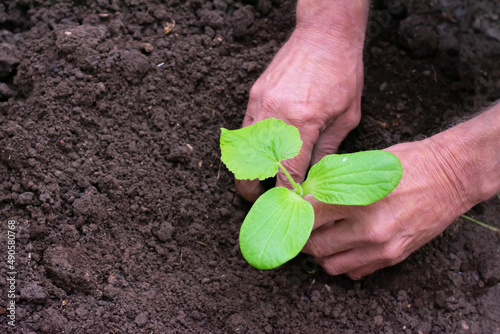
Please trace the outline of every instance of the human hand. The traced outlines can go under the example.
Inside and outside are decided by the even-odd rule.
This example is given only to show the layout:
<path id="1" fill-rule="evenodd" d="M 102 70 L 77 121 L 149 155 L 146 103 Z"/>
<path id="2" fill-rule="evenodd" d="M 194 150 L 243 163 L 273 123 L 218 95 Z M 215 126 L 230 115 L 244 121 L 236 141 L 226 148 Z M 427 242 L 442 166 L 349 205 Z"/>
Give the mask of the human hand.
<path id="1" fill-rule="evenodd" d="M 454 160 L 451 155 L 443 154 L 431 140 L 418 142 L 399 144 L 386 149 L 398 157 L 402 163 L 404 172 L 400 183 L 396 189 L 383 199 L 368 206 L 340 206 L 321 203 L 308 194 L 305 198 L 312 203 L 315 211 L 315 221 L 313 231 L 303 251 L 314 256 L 315 260 L 331 275 L 347 274 L 351 279 L 358 279 L 379 269 L 399 263 L 411 253 L 439 234 L 457 217 L 468 210 L 474 203 L 469 202 L 464 182 L 457 172 L 460 168 L 459 163 Z"/>
<path id="2" fill-rule="evenodd" d="M 288 124 L 296 126 L 299 130 L 303 144 L 302 148 L 298 156 L 283 163 L 295 181 L 301 184 L 309 167 L 321 159 L 324 155 L 335 153 L 338 147 L 347 134 L 360 122 L 360 104 L 363 82 L 363 69 L 362 54 L 367 13 L 368 9 L 365 1 L 359 2 L 365 4 L 357 9 L 359 13 L 354 10 L 349 10 L 349 16 L 333 22 L 345 21 L 349 29 L 341 31 L 336 28 L 329 28 L 331 22 L 323 26 L 309 18 L 321 21 L 323 15 L 319 14 L 320 5 L 313 6 L 314 0 L 304 0 L 299 2 L 297 9 L 297 26 L 291 37 L 274 58 L 272 62 L 251 89 L 246 115 L 243 122 L 243 127 L 254 124 L 258 121 L 272 117 L 284 120 Z M 258 180 L 236 180 L 237 189 L 244 198 L 253 202 L 265 191 Z M 291 187 L 284 174 L 280 171 L 277 176 L 276 186 Z M 336 4 L 334 10 L 329 9 L 322 12 L 340 13 L 347 8 L 338 9 Z M 327 7 L 331 7 L 332 2 L 325 2 Z"/>

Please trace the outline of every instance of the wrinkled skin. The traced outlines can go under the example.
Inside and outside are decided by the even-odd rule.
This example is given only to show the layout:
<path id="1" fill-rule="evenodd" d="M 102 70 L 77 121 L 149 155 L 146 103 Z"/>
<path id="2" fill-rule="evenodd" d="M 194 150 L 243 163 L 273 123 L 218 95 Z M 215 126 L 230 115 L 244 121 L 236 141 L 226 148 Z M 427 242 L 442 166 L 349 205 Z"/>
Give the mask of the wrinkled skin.
<path id="1" fill-rule="evenodd" d="M 296 158 L 283 162 L 284 166 L 296 182 L 302 182 L 309 167 L 321 159 L 324 155 L 335 153 L 338 147 L 347 134 L 358 125 L 361 116 L 360 105 L 363 82 L 363 66 L 361 49 L 345 45 L 327 45 L 324 41 L 316 39 L 310 31 L 300 29 L 295 31 L 288 41 L 278 53 L 271 64 L 252 87 L 246 115 L 243 123 L 244 127 L 270 117 L 281 119 L 299 129 L 303 143 L 302 149 Z M 253 202 L 264 191 L 258 180 L 236 180 L 238 190 L 245 199 Z M 276 186 L 284 186 L 290 188 L 290 184 L 282 172 L 278 173 Z"/>
<path id="2" fill-rule="evenodd" d="M 386 150 L 399 157 L 403 167 L 403 177 L 394 191 L 379 201 L 367 206 L 339 206 L 320 203 L 310 196 L 304 197 L 313 204 L 315 212 L 315 221 L 313 231 L 303 251 L 314 256 L 316 260 L 330 275 L 346 274 L 353 279 L 358 279 L 379 269 L 399 263 L 411 253 L 439 234 L 459 216 L 480 202 L 492 197 L 500 191 L 500 107 L 500 103 L 468 121 L 420 142 L 404 143 L 393 146 Z"/>
<path id="3" fill-rule="evenodd" d="M 420 142 L 398 144 L 387 149 L 401 160 L 404 172 L 400 183 L 394 191 L 380 201 L 367 206 L 339 206 L 320 203 L 310 195 L 304 198 L 311 202 L 315 211 L 314 229 L 303 251 L 314 256 L 317 262 L 331 275 L 346 274 L 353 279 L 358 279 L 381 268 L 396 264 L 440 233 L 457 217 L 478 203 L 500 192 L 500 103 L 476 118 Z M 297 26 L 291 37 L 252 88 L 243 127 L 269 117 L 279 118 L 299 129 L 303 146 L 298 156 L 283 163 L 296 182 L 302 183 L 309 167 L 328 154 L 336 153 L 338 147 L 347 134 L 358 124 L 360 117 L 360 103 L 363 81 L 362 48 L 369 4 L 364 0 L 341 1 L 319 0 L 299 0 L 297 7 Z M 244 198 L 253 202 L 264 192 L 258 180 L 236 180 L 237 189 Z M 276 185 L 292 188 L 285 176 L 279 172 Z"/>
<path id="4" fill-rule="evenodd" d="M 396 145 L 386 150 L 396 155 L 402 162 L 404 173 L 399 185 L 394 191 L 380 201 L 368 206 L 344 206 L 330 205 L 319 202 L 310 196 L 306 197 L 313 205 L 315 212 L 315 223 L 313 232 L 303 251 L 314 256 L 316 261 L 331 275 L 346 273 L 351 279 L 358 279 L 384 267 L 396 264 L 440 233 L 457 217 L 466 209 L 461 201 L 450 195 L 455 193 L 454 185 L 442 167 L 442 163 L 432 151 L 428 142 L 416 142 Z"/>

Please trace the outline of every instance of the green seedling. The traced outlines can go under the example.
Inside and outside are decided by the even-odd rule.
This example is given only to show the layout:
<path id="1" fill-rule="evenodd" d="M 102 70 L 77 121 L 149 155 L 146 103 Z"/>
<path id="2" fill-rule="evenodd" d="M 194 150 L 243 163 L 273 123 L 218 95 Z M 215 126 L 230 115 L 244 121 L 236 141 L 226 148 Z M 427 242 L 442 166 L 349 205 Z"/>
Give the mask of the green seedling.
<path id="1" fill-rule="evenodd" d="M 468 220 L 473 222 L 480 226 L 481 226 L 495 232 L 500 232 L 500 228 L 490 225 L 475 219 L 467 215 L 463 214 L 461 217 Z"/>
<path id="2" fill-rule="evenodd" d="M 495 232 L 499 232 L 500 234 L 500 228 L 485 223 L 475 219 L 465 214 L 464 214 L 459 217 L 461 217 L 477 224 L 478 225 L 488 229 Z M 500 193 L 497 194 L 498 199 L 500 199 Z"/>
<path id="3" fill-rule="evenodd" d="M 251 126 L 236 130 L 221 129 L 221 159 L 237 179 L 256 179 L 263 180 L 276 175 L 280 169 L 290 182 L 293 190 L 282 187 L 275 187 L 264 193 L 253 205 L 241 227 L 239 239 L 241 251 L 245 259 L 254 267 L 260 269 L 273 269 L 292 259 L 302 250 L 312 231 L 314 220 L 314 211 L 312 205 L 302 197 L 309 195 L 324 203 L 342 205 L 367 205 L 381 199 L 395 189 L 403 174 L 402 166 L 398 158 L 389 152 L 381 151 L 368 151 L 349 154 L 336 154 L 325 156 L 309 170 L 307 179 L 301 184 L 295 182 L 281 162 L 294 157 L 300 152 L 302 143 L 298 129 L 278 119 L 270 118 L 258 122 Z"/>

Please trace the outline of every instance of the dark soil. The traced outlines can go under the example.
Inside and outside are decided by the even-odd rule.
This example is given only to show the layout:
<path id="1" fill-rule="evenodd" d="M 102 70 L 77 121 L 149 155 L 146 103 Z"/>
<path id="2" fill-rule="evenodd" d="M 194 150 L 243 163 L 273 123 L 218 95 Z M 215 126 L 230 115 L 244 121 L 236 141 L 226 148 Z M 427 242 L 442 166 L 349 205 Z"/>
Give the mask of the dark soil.
<path id="1" fill-rule="evenodd" d="M 238 248 L 238 230 L 249 207 L 235 192 L 232 176 L 219 161 L 219 127 L 238 128 L 243 120 L 249 89 L 294 28 L 294 2 L 283 0 L 188 0 L 97 0 L 91 1 L 13 0 L 0 3 L 0 211 L 3 265 L 7 261 L 7 220 L 16 220 L 16 327 L 8 326 L 8 266 L 0 268 L 1 332 L 21 333 L 500 333 L 500 236 L 465 220 L 458 220 L 441 235 L 399 265 L 379 271 L 358 283 L 343 276 L 329 277 L 303 254 L 276 270 L 259 271 L 246 264 Z M 445 0 L 432 2 L 377 3 L 372 14 L 366 53 L 362 124 L 346 139 L 343 152 L 387 147 L 399 142 L 415 140 L 443 130 L 500 97 L 500 2 L 492 1 Z M 495 197 L 475 207 L 469 215 L 500 227 L 500 198 Z"/>

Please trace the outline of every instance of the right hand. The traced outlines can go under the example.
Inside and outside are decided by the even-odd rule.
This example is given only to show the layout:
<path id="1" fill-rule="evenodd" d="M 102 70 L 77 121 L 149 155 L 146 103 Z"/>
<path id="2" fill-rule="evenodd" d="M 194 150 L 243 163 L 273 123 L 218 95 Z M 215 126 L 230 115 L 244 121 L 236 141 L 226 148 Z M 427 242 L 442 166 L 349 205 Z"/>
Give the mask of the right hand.
<path id="1" fill-rule="evenodd" d="M 336 35 L 329 35 L 311 28 L 297 26 L 291 37 L 278 53 L 269 66 L 252 87 L 243 127 L 254 124 L 258 121 L 272 117 L 284 120 L 288 124 L 296 126 L 299 130 L 303 145 L 298 157 L 283 162 L 284 166 L 296 182 L 302 183 L 308 168 L 326 155 L 335 153 L 342 141 L 350 131 L 358 125 L 361 114 L 360 107 L 363 82 L 363 63 L 362 58 L 363 38 L 357 38 L 347 41 L 340 40 Z M 265 191 L 258 180 L 236 180 L 238 192 L 246 199 L 253 202 Z M 290 184 L 281 170 L 277 176 L 276 186 L 284 186 L 290 188 Z"/>

